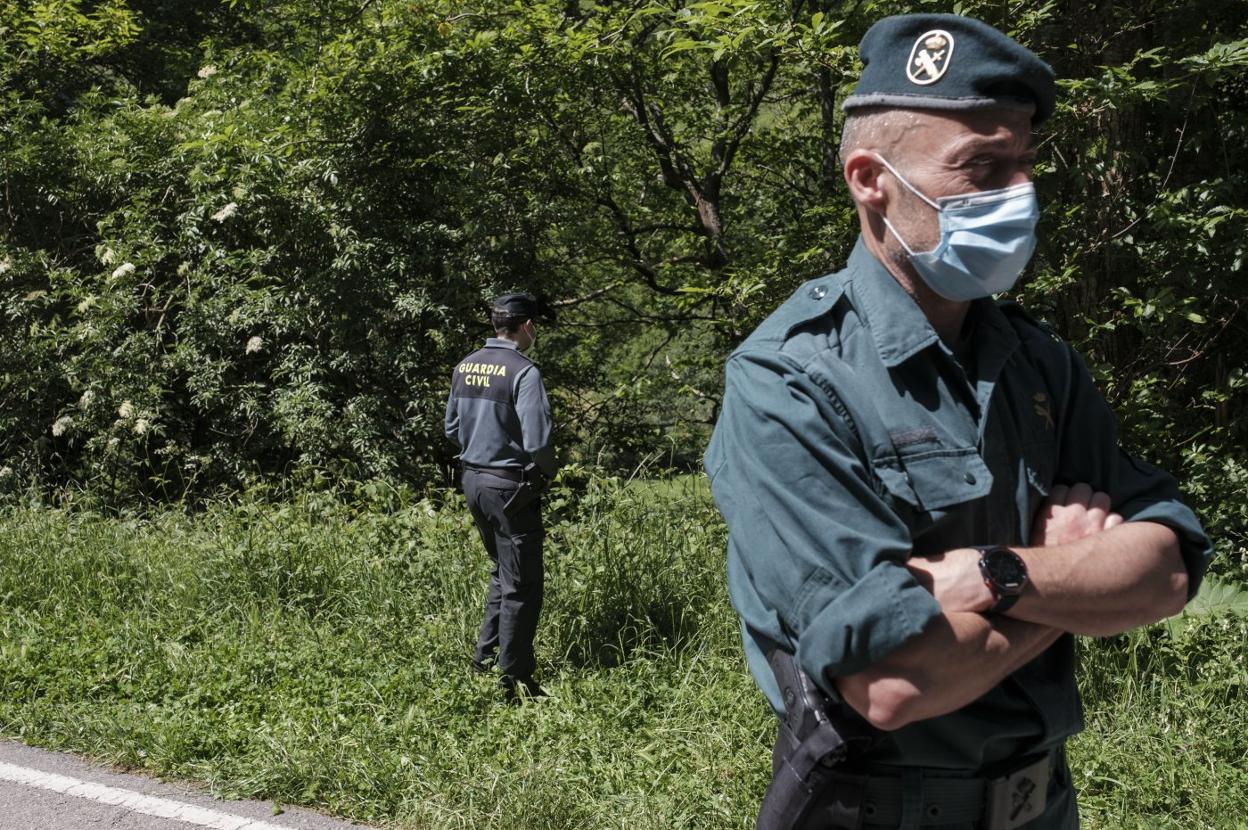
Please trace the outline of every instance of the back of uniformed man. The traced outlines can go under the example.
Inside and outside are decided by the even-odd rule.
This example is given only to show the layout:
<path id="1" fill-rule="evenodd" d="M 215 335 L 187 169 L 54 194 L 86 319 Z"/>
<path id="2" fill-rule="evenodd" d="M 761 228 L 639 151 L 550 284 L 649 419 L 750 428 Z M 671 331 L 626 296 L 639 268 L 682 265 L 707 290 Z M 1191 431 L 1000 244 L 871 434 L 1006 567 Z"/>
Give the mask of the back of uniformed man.
<path id="1" fill-rule="evenodd" d="M 1070 830 L 1079 824 L 1063 742 L 1082 727 L 1072 635 L 1108 636 L 1176 613 L 1196 591 L 1212 548 L 1172 477 L 1120 449 L 1111 412 L 1075 351 L 1011 304 L 994 302 L 990 295 L 1010 289 L 1032 254 L 1039 211 L 1031 182 L 1032 128 L 1054 111 L 1054 73 L 1037 56 L 985 23 L 951 15 L 904 15 L 877 22 L 862 40 L 863 75 L 847 101 L 841 152 L 844 176 L 857 210 L 862 234 L 843 271 L 807 282 L 754 331 L 728 359 L 723 406 L 705 461 L 714 495 L 729 527 L 728 580 L 752 674 L 778 714 L 801 696 L 781 692 L 768 659 L 790 654 L 851 725 L 869 723 L 872 743 L 835 768 L 823 827 Z M 775 753 L 777 776 L 824 775 L 809 756 L 833 745 L 807 743 L 808 754 L 794 754 L 793 729 L 782 723 Z M 807 798 L 800 781 L 776 777 L 790 804 Z"/>
<path id="2" fill-rule="evenodd" d="M 547 478 L 555 473 L 551 411 L 538 367 L 524 353 L 535 343 L 538 302 L 529 294 L 507 294 L 496 299 L 490 313 L 495 335 L 480 349 L 465 357 L 454 369 L 445 417 L 445 434 L 461 448 L 462 486 L 468 505 L 493 566 L 472 668 L 483 673 L 495 664 L 501 672 L 500 684 L 511 701 L 522 693 L 533 697 L 543 694 L 533 677 L 535 669 L 534 640 L 543 599 L 543 530 L 539 496 L 518 508 L 509 506 L 527 476 L 532 480 L 536 472 Z"/>

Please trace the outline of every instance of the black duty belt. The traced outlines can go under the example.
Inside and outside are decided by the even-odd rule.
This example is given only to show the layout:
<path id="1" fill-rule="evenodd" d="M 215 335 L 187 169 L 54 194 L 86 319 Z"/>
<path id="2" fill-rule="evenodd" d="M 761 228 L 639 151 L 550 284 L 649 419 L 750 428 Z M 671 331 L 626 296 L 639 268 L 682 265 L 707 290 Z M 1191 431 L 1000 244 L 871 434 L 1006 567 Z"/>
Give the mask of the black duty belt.
<path id="1" fill-rule="evenodd" d="M 523 481 L 523 475 L 520 469 L 512 467 L 492 467 L 475 465 L 464 462 L 460 463 L 464 469 L 487 474 L 511 481 L 518 482 Z"/>
<path id="2" fill-rule="evenodd" d="M 1059 750 L 1024 759 L 1009 772 L 993 778 L 955 778 L 923 773 L 921 779 L 921 826 L 972 823 L 987 830 L 1008 830 L 1031 821 L 1044 810 L 1049 779 L 1060 767 L 1063 753 Z M 903 776 L 867 774 L 860 807 L 862 823 L 865 827 L 897 827 L 901 821 L 909 783 Z M 861 784 L 862 776 L 852 776 Z"/>
<path id="3" fill-rule="evenodd" d="M 1028 824 L 1045 811 L 1049 782 L 1056 773 L 1065 773 L 1064 748 L 1012 758 L 982 770 L 959 775 L 956 770 L 873 764 L 865 760 L 874 742 L 872 732 L 831 701 L 800 667 L 792 654 L 776 647 L 767 656 L 785 705 L 779 724 L 773 756 L 773 777 L 760 808 L 755 830 L 860 830 L 864 828 L 913 828 L 941 826 L 972 826 L 979 830 L 1014 830 Z"/>

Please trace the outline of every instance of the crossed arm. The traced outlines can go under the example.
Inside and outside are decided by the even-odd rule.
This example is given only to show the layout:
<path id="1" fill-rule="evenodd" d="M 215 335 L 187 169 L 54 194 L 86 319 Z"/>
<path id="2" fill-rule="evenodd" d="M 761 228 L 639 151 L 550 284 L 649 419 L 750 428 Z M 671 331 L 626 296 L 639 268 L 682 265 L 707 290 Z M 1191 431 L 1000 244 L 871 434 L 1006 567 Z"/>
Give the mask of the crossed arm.
<path id="1" fill-rule="evenodd" d="M 1111 510 L 1108 496 L 1080 483 L 1070 488 L 1056 486 L 1035 520 L 1033 535 L 1038 547 L 1012 548 L 1026 562 L 1030 582 L 1008 615 L 984 615 L 994 600 L 978 569 L 979 551 L 963 547 L 934 557 L 913 557 L 907 566 L 940 603 L 943 613 L 924 632 L 866 670 L 835 679 L 839 692 L 852 707 L 880 729 L 891 729 L 956 710 L 971 702 L 1045 650 L 1064 633 L 1106 636 L 1161 619 L 1181 611 L 1186 598 L 1187 577 L 1174 530 L 1154 522 L 1125 522 Z"/>

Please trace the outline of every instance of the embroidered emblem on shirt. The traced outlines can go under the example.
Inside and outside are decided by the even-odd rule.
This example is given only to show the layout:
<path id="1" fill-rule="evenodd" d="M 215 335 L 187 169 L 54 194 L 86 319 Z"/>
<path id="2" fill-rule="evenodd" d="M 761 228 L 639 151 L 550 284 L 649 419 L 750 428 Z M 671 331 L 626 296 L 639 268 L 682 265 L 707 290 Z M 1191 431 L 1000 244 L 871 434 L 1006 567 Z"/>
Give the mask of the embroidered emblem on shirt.
<path id="1" fill-rule="evenodd" d="M 954 46 L 952 35 L 942 30 L 932 30 L 923 34 L 916 40 L 907 63 L 906 70 L 908 79 L 917 85 L 928 85 L 936 82 L 945 74 L 949 66 Z"/>
<path id="2" fill-rule="evenodd" d="M 907 430 L 890 432 L 890 437 L 895 447 L 899 449 L 903 447 L 937 441 L 937 435 L 934 428 L 916 428 Z"/>
<path id="3" fill-rule="evenodd" d="M 1047 430 L 1052 431 L 1055 426 L 1047 396 L 1044 392 L 1037 392 L 1033 397 L 1034 402 L 1033 407 L 1035 414 L 1044 418 Z"/>

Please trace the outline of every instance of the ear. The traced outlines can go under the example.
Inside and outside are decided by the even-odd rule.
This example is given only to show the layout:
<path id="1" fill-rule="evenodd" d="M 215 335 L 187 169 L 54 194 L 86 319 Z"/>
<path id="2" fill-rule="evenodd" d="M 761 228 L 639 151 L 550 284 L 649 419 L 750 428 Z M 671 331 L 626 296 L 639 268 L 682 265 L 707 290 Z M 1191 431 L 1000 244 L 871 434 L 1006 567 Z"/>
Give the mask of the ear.
<path id="1" fill-rule="evenodd" d="M 843 169 L 843 174 L 851 196 L 855 202 L 877 213 L 883 213 L 888 203 L 888 193 L 882 188 L 881 175 L 887 171 L 873 152 L 863 149 L 856 149 L 846 158 Z"/>

